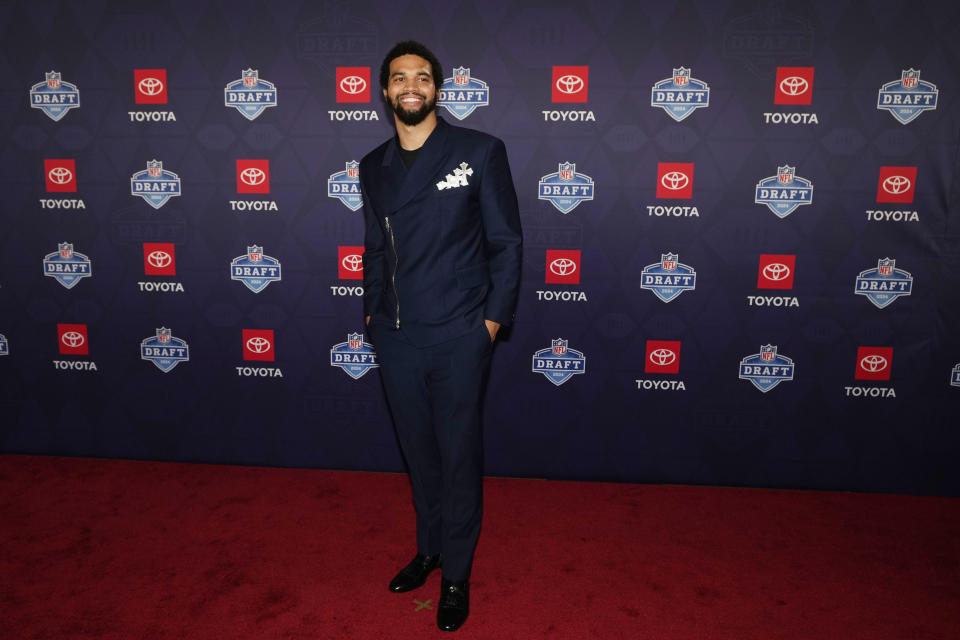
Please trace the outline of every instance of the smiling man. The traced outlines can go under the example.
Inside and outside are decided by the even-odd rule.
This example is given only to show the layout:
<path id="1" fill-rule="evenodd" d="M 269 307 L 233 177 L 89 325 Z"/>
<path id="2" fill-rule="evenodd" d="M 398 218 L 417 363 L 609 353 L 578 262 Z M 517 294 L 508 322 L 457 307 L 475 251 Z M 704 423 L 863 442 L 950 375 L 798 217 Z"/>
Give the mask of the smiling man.
<path id="1" fill-rule="evenodd" d="M 365 238 L 364 267 L 364 314 L 379 359 L 381 377 L 410 477 L 416 516 L 417 556 L 390 582 L 390 590 L 399 594 L 422 586 L 433 569 L 443 566 L 437 624 L 442 630 L 455 631 L 466 621 L 469 610 L 469 578 L 482 518 L 482 448 L 481 405 L 494 342 L 500 327 L 512 321 L 519 288 L 522 236 L 516 195 L 503 142 L 482 132 L 450 125 L 436 115 L 436 105 L 443 76 L 439 61 L 423 44 L 409 41 L 398 43 L 384 58 L 379 76 L 384 98 L 394 115 L 396 135 L 364 157 L 359 166 L 364 199 Z"/>

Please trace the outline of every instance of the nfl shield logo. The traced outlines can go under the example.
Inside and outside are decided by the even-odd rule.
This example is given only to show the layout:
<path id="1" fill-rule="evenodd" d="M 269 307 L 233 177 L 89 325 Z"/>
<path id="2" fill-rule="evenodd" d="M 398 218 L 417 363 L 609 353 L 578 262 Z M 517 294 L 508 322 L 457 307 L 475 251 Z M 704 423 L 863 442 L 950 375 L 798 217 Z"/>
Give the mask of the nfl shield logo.
<path id="1" fill-rule="evenodd" d="M 565 354 L 567 349 L 568 341 L 564 339 L 556 339 L 552 341 L 552 352 L 557 355 L 561 355 Z"/>
<path id="2" fill-rule="evenodd" d="M 910 70 L 902 72 L 902 84 L 904 88 L 912 89 L 918 86 L 920 72 L 910 69 Z"/>
<path id="3" fill-rule="evenodd" d="M 783 166 L 785 167 L 778 168 L 778 182 L 784 184 L 789 184 L 793 182 L 795 174 L 795 167 Z"/>
<path id="4" fill-rule="evenodd" d="M 70 243 L 60 243 L 59 246 L 59 250 L 60 256 L 67 259 L 72 257 L 73 253 L 73 245 Z"/>
<path id="5" fill-rule="evenodd" d="M 262 247 L 254 246 L 247 248 L 248 257 L 251 262 L 260 262 L 262 258 Z"/>
<path id="6" fill-rule="evenodd" d="M 892 275 L 894 270 L 895 264 L 895 259 L 882 259 L 878 261 L 878 273 L 883 276 Z"/>
<path id="7" fill-rule="evenodd" d="M 349 347 L 352 349 L 359 349 L 363 346 L 362 335 L 363 334 L 353 333 L 348 336 Z"/>
<path id="8" fill-rule="evenodd" d="M 55 89 L 61 87 L 61 74 L 58 72 L 49 72 L 45 74 L 46 76 L 46 82 L 48 87 Z"/>
<path id="9" fill-rule="evenodd" d="M 760 353 L 761 359 L 765 361 L 773 361 L 776 357 L 776 346 L 767 345 L 765 346 L 761 346 Z"/>
<path id="10" fill-rule="evenodd" d="M 156 333 L 158 341 L 162 343 L 169 343 L 171 338 L 171 330 L 164 328 L 159 328 Z"/>
<path id="11" fill-rule="evenodd" d="M 257 85 L 258 79 L 258 70 L 243 70 L 242 73 L 243 83 L 245 87 L 253 87 Z"/>
<path id="12" fill-rule="evenodd" d="M 470 76 L 470 69 L 461 67 L 462 68 L 455 68 L 453 72 L 454 73 L 453 78 L 455 84 L 460 85 L 465 85 L 469 82 Z"/>
<path id="13" fill-rule="evenodd" d="M 671 271 L 676 269 L 677 265 L 678 255 L 676 254 L 662 254 L 661 266 L 664 270 Z"/>
<path id="14" fill-rule="evenodd" d="M 346 171 L 347 177 L 355 179 L 359 177 L 359 163 L 355 161 L 351 161 L 346 163 Z"/>
<path id="15" fill-rule="evenodd" d="M 561 180 L 567 181 L 572 180 L 575 172 L 575 164 L 569 163 L 565 163 L 560 165 L 559 170 L 559 176 Z"/>
<path id="16" fill-rule="evenodd" d="M 148 173 L 149 177 L 160 177 L 162 174 L 162 161 L 148 161 L 147 165 Z"/>
<path id="17" fill-rule="evenodd" d="M 688 85 L 690 76 L 690 69 L 685 68 L 681 67 L 681 68 L 673 70 L 673 81 L 676 86 L 680 87 Z"/>

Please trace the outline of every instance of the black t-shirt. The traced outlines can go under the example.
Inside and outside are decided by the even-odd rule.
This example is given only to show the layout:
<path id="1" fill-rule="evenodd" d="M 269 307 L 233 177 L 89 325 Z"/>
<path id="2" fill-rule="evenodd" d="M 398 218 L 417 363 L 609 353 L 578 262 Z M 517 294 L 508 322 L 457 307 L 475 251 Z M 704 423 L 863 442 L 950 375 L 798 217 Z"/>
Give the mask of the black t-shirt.
<path id="1" fill-rule="evenodd" d="M 403 149 L 398 143 L 398 147 L 401 158 L 408 170 L 412 166 L 420 150 L 419 148 L 414 150 L 409 150 Z"/>

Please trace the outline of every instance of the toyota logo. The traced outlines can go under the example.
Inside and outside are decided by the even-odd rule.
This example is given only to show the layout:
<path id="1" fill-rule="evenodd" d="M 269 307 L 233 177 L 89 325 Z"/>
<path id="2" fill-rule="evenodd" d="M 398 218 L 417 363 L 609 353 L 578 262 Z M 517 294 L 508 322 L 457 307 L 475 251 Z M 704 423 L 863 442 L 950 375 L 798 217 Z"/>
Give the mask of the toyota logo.
<path id="1" fill-rule="evenodd" d="M 271 348 L 271 344 L 270 341 L 262 337 L 253 337 L 247 340 L 246 345 L 249 351 L 259 354 L 268 352 Z"/>
<path id="2" fill-rule="evenodd" d="M 879 355 L 869 355 L 861 359 L 860 364 L 865 371 L 872 372 L 878 372 L 887 368 L 888 364 L 887 359 Z"/>
<path id="3" fill-rule="evenodd" d="M 362 77 L 356 76 L 347 76 L 340 80 L 340 88 L 344 93 L 351 94 L 358 94 L 364 91 L 367 87 L 367 82 Z"/>
<path id="4" fill-rule="evenodd" d="M 362 271 L 362 259 L 361 255 L 355 254 L 351 254 L 343 257 L 341 264 L 343 268 L 349 271 L 356 272 Z"/>
<path id="5" fill-rule="evenodd" d="M 678 171 L 672 171 L 663 175 L 661 182 L 663 187 L 669 190 L 680 190 L 686 187 L 689 183 L 689 179 L 687 175 Z"/>
<path id="6" fill-rule="evenodd" d="M 562 93 L 567 94 L 573 94 L 581 92 L 584 87 L 584 83 L 583 79 L 576 75 L 568 74 L 557 79 L 555 87 Z"/>
<path id="7" fill-rule="evenodd" d="M 172 256 L 167 252 L 160 250 L 155 250 L 148 254 L 147 260 L 150 265 L 157 268 L 163 268 L 169 266 L 172 261 Z"/>
<path id="8" fill-rule="evenodd" d="M 51 181 L 56 184 L 66 184 L 72 181 L 73 175 L 71 171 L 64 167 L 54 167 L 48 172 L 48 176 Z"/>
<path id="9" fill-rule="evenodd" d="M 158 78 L 152 77 L 144 77 L 138 84 L 138 90 L 143 94 L 147 96 L 154 96 L 159 94 L 163 91 L 164 87 L 163 83 Z"/>
<path id="10" fill-rule="evenodd" d="M 649 356 L 651 363 L 657 366 L 666 366 L 673 363 L 676 359 L 676 354 L 671 350 L 664 348 L 659 348 L 652 351 Z"/>
<path id="11" fill-rule="evenodd" d="M 892 175 L 883 180 L 882 185 L 883 190 L 893 195 L 905 193 L 912 187 L 911 182 L 907 177 L 899 175 Z"/>
<path id="12" fill-rule="evenodd" d="M 762 272 L 765 278 L 772 281 L 778 281 L 783 280 L 790 275 L 790 270 L 787 265 L 780 263 L 771 263 L 765 266 L 764 265 Z"/>
<path id="13" fill-rule="evenodd" d="M 782 80 L 779 85 L 782 93 L 792 96 L 797 96 L 806 93 L 809 89 L 809 84 L 806 79 L 798 76 L 790 76 Z"/>
<path id="14" fill-rule="evenodd" d="M 250 186 L 256 186 L 264 182 L 266 178 L 266 173 L 258 167 L 249 167 L 244 169 L 240 173 L 240 177 L 242 182 Z"/>
<path id="15" fill-rule="evenodd" d="M 550 271 L 554 274 L 560 276 L 568 276 L 572 274 L 576 271 L 577 267 L 575 262 L 568 258 L 559 258 L 554 260 L 550 264 Z"/>
<path id="16" fill-rule="evenodd" d="M 75 331 L 70 331 L 62 333 L 61 342 L 66 346 L 70 348 L 76 348 L 81 346 L 84 344 L 85 340 L 84 336 L 80 333 Z"/>

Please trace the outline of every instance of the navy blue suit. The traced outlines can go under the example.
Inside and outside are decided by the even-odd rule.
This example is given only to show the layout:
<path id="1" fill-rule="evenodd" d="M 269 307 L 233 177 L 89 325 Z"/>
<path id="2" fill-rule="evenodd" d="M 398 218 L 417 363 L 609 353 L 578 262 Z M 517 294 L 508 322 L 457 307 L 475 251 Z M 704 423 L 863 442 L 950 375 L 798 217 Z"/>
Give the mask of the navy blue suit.
<path id="1" fill-rule="evenodd" d="M 485 133 L 449 125 L 440 118 L 409 169 L 400 156 L 397 138 L 392 138 L 361 159 L 360 176 L 365 205 L 364 314 L 371 317 L 368 331 L 378 354 L 380 373 L 410 477 L 417 516 L 417 543 L 420 554 L 443 554 L 443 577 L 452 580 L 468 579 L 480 527 L 482 458 L 480 412 L 492 345 L 484 320 L 489 319 L 508 326 L 512 321 L 519 288 L 522 237 L 516 196 L 503 142 Z"/>

